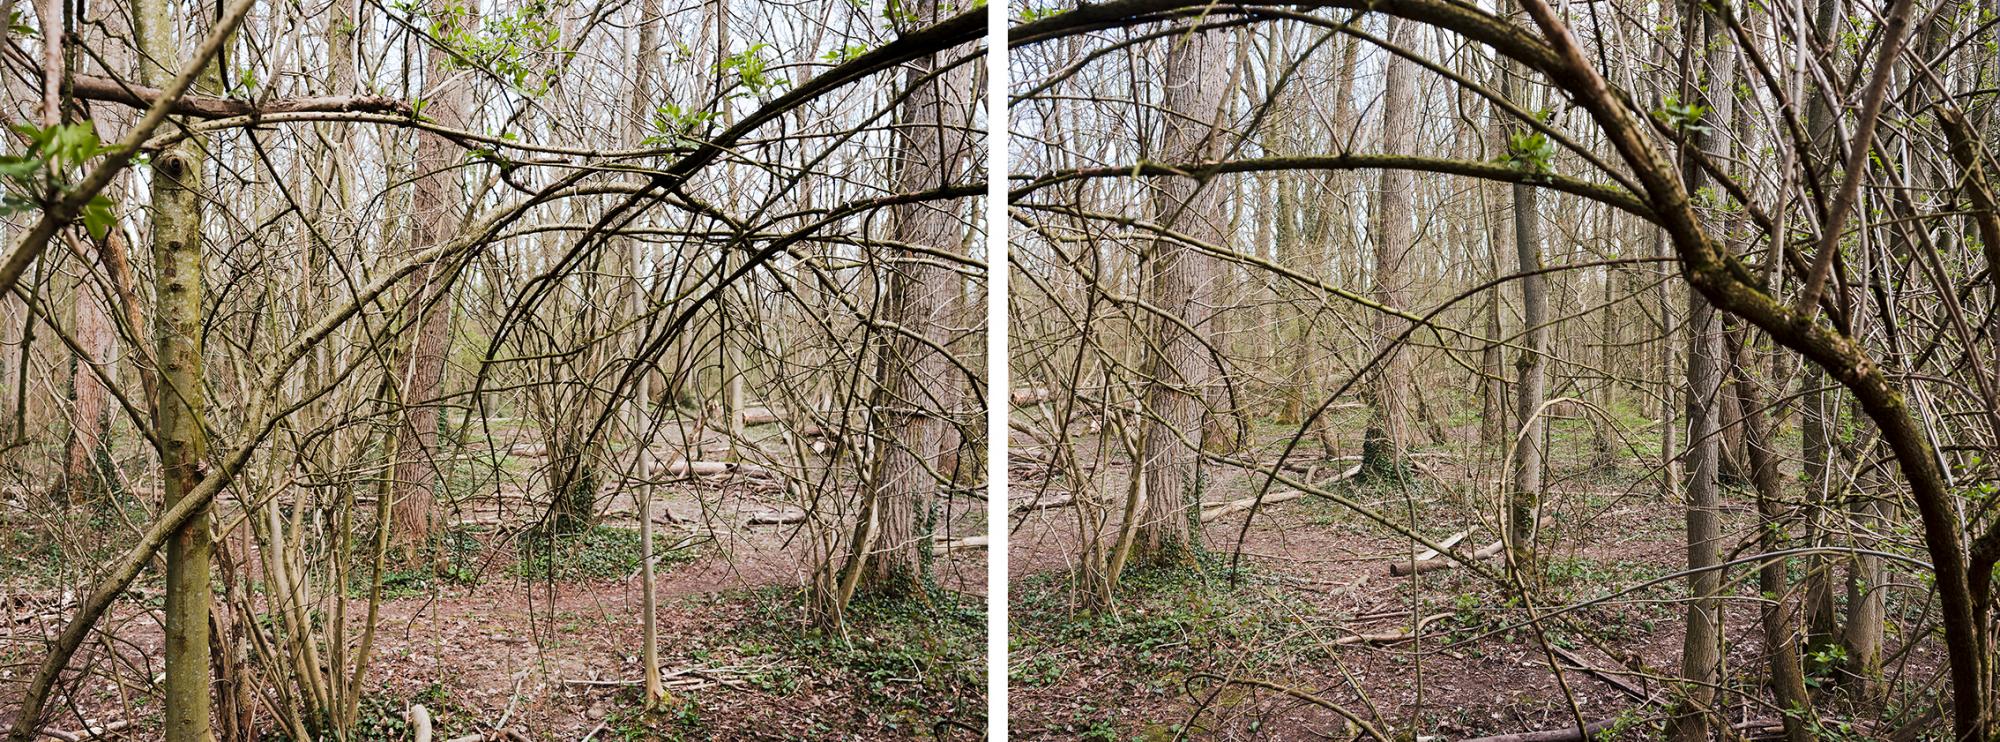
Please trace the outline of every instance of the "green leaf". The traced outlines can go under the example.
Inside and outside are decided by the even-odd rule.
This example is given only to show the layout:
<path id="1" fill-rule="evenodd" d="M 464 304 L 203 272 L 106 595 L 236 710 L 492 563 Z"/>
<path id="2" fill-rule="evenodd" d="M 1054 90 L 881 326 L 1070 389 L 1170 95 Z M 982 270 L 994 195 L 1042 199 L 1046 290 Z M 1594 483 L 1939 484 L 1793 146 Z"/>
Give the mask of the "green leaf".
<path id="1" fill-rule="evenodd" d="M 100 194 L 95 196 L 85 205 L 82 215 L 86 229 L 93 239 L 103 240 L 117 221 L 113 205 L 108 197 Z"/>

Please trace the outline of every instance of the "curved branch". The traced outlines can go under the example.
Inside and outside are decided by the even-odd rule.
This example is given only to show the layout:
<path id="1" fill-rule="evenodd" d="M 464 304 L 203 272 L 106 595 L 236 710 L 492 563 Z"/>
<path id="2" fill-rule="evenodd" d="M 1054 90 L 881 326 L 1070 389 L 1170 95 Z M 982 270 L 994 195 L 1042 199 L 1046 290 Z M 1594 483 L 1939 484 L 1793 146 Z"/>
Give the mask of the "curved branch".
<path id="1" fill-rule="evenodd" d="M 388 96 L 320 96 L 284 99 L 261 104 L 232 99 L 207 96 L 183 95 L 170 100 L 167 111 L 171 114 L 208 119 L 288 113 L 321 112 L 360 112 L 414 115 L 413 107 L 407 102 Z M 121 104 L 145 111 L 156 105 L 165 96 L 161 90 L 108 77 L 92 75 L 75 75 L 69 80 L 73 94 L 81 99 Z"/>
<path id="2" fill-rule="evenodd" d="M 1653 222 L 1659 221 L 1651 207 L 1637 195 L 1618 187 L 1559 175 L 1531 172 L 1502 164 L 1415 156 L 1359 154 L 1269 157 L 1183 165 L 1144 161 L 1132 166 L 1087 168 L 1054 171 L 1034 178 L 1010 190 L 1009 200 L 1017 200 L 1035 191 L 1074 180 L 1115 177 L 1162 176 L 1176 175 L 1203 178 L 1217 174 L 1307 170 L 1402 169 L 1537 186 L 1599 202 Z"/>

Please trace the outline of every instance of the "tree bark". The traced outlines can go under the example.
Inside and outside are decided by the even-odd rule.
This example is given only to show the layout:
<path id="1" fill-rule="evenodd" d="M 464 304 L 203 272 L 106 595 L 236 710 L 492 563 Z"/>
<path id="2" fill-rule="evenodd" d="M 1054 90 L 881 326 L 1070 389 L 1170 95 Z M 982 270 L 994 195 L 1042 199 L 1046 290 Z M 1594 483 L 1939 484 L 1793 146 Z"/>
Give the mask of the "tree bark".
<path id="1" fill-rule="evenodd" d="M 1786 559 L 1769 559 L 1758 565 L 1758 587 L 1764 599 L 1760 614 L 1770 672 L 1770 684 L 1777 701 L 1788 742 L 1812 742 L 1811 714 L 1812 702 L 1807 692 L 1793 617 L 1792 603 Z M 1746 371 L 1736 379 L 1744 406 L 1745 450 L 1759 514 L 1759 547 L 1768 554 L 1788 548 L 1790 539 L 1784 524 L 1782 476 L 1772 429 L 1764 413 L 1768 398 L 1759 380 L 1749 378 L 1753 331 L 1745 328 L 1737 366 Z"/>
<path id="2" fill-rule="evenodd" d="M 1536 186 L 1515 183 L 1511 189 L 1514 244 L 1523 302 L 1523 345 L 1516 362 L 1517 380 L 1514 417 L 1521 425 L 1511 438 L 1513 479 L 1506 520 L 1509 549 L 1509 567 L 1523 584 L 1534 584 L 1539 573 L 1535 560 L 1534 540 L 1543 480 L 1543 440 L 1547 422 L 1542 410 L 1545 397 L 1545 373 L 1549 339 L 1545 277 L 1538 272 L 1542 268 L 1541 225 Z M 1532 110 L 1533 106 L 1522 82 L 1523 71 L 1510 64 L 1499 67 L 1502 94 L 1518 106 Z M 1516 122 L 1513 127 L 1526 131 L 1526 127 Z"/>
<path id="3" fill-rule="evenodd" d="M 1372 372 L 1367 388 L 1370 416 L 1363 437 L 1363 465 L 1368 477 L 1398 483 L 1406 477 L 1411 365 L 1407 353 L 1391 348 Z M 1402 262 L 1413 246 L 1412 225 L 1413 177 L 1408 170 L 1386 167 L 1379 175 L 1371 219 L 1374 266 L 1371 297 L 1385 307 L 1404 308 L 1408 302 L 1408 279 Z M 1382 150 L 1390 156 L 1413 153 L 1412 116 L 1416 103 L 1413 79 L 1414 65 L 1400 56 L 1386 55 Z M 1407 321 L 1378 311 L 1372 317 L 1376 344 L 1394 343 Z M 1405 43 L 1402 18 L 1389 16 L 1384 39 L 1393 44 Z"/>
<path id="4" fill-rule="evenodd" d="M 1722 676 L 1720 519 L 1719 515 L 1720 409 L 1724 363 L 1718 315 L 1710 301 L 1697 291 L 1689 294 L 1688 412 L 1689 444 L 1685 511 L 1689 599 L 1682 657 L 1683 699 L 1668 728 L 1675 739 L 1691 742 L 1707 740 L 1712 735 L 1714 690 Z M 1694 100 L 1695 90 L 1733 91 L 1733 59 L 1728 47 L 1718 48 L 1719 22 L 1709 13 L 1691 4 L 1683 5 L 1682 32 L 1684 50 L 1682 100 Z M 1726 161 L 1717 137 L 1703 131 L 1690 131 L 1689 146 Z M 1696 193 L 1708 186 L 1708 176 L 1685 155 L 1682 179 L 1688 192 Z M 1710 121 L 1730 121 L 1730 94 L 1707 97 Z M 1707 230 L 1720 234 L 1720 225 L 1709 220 Z"/>
<path id="5" fill-rule="evenodd" d="M 1198 501 L 1199 468 L 1204 398 L 1214 379 L 1214 367 L 1199 336 L 1207 314 L 1198 297 L 1215 275 L 1213 261 L 1193 248 L 1167 237 L 1154 238 L 1143 256 L 1150 302 L 1163 316 L 1153 317 L 1150 330 L 1152 351 L 1145 364 L 1144 419 L 1140 443 L 1144 498 L 1132 556 L 1138 564 L 1185 564 L 1199 547 L 1198 535 L 1190 525 L 1190 504 Z M 1229 49 L 1235 35 L 1223 30 L 1174 35 L 1165 61 L 1160 156 L 1173 163 L 1211 160 L 1220 149 Z M 1220 190 L 1203 180 L 1172 176 L 1155 181 L 1151 208 L 1155 224 L 1212 244 L 1221 241 Z"/>
<path id="6" fill-rule="evenodd" d="M 154 291 L 156 305 L 155 356 L 159 366 L 158 398 L 153 401 L 154 428 L 161 442 L 163 505 L 170 508 L 197 487 L 203 475 L 206 440 L 202 422 L 206 411 L 202 339 L 205 284 L 201 235 L 203 147 L 192 137 L 154 156 L 152 170 Z M 212 742 L 210 669 L 211 538 L 206 504 L 167 541 L 164 620 L 164 735 L 167 742 Z M 165 0 L 141 0 L 135 7 L 142 82 L 162 86 L 177 72 L 164 66 L 184 56 Z M 213 81 L 213 65 L 201 77 Z"/>
<path id="7" fill-rule="evenodd" d="M 944 463 L 955 445 L 950 420 L 965 382 L 954 378 L 954 365 L 943 350 L 950 341 L 960 283 L 956 271 L 916 250 L 891 249 L 882 313 L 897 333 L 881 345 L 876 362 L 879 382 L 870 405 L 881 443 L 868 484 L 863 519 L 878 531 L 864 560 L 861 587 L 888 595 L 912 595 L 928 583 L 934 515 L 939 491 L 952 477 Z M 910 65 L 904 76 L 911 94 L 902 105 L 895 140 L 894 184 L 897 192 L 916 192 L 963 181 L 976 143 L 971 131 L 974 94 L 969 66 L 944 67 L 966 52 L 962 47 L 931 55 Z M 936 202 L 900 205 L 891 209 L 891 239 L 898 243 L 955 253 L 965 240 L 959 199 Z M 925 22 L 935 21 L 943 10 L 937 0 L 926 0 L 913 9 Z"/>
<path id="8" fill-rule="evenodd" d="M 404 316 L 410 324 L 410 344 L 402 361 L 399 401 L 403 406 L 391 489 L 394 544 L 410 559 L 430 540 L 436 523 L 435 484 L 437 470 L 439 407 L 446 368 L 453 306 L 451 291 L 452 277 L 434 262 L 417 269 L 404 302 Z M 410 252 L 422 251 L 451 238 L 464 215 L 465 199 L 458 180 L 455 145 L 441 136 L 421 131 L 416 136 L 415 183 L 411 207 Z M 448 128 L 466 127 L 465 75 L 455 70 L 450 53 L 433 45 L 425 45 L 424 98 L 430 102 L 422 112 Z M 460 22 L 476 23 L 476 15 L 470 15 Z"/>

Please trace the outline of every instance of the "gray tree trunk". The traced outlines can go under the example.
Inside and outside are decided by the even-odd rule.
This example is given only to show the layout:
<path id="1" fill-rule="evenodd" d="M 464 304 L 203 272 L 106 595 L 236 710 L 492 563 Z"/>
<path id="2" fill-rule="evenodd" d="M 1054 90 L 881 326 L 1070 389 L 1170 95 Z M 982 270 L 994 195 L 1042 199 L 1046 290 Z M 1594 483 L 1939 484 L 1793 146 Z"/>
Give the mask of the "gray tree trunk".
<path id="1" fill-rule="evenodd" d="M 1668 724 L 1673 738 L 1686 741 L 1707 740 L 1712 732 L 1714 689 L 1722 676 L 1721 623 L 1720 519 L 1719 515 L 1720 409 L 1724 363 L 1720 322 L 1715 308 L 1697 292 L 1689 292 L 1689 340 L 1688 391 L 1689 445 L 1685 512 L 1690 593 L 1680 675 L 1685 679 L 1683 704 Z M 1699 90 L 1733 91 L 1733 53 L 1720 40 L 1720 20 L 1690 4 L 1682 12 L 1684 48 L 1692 51 L 1686 74 L 1700 77 Z M 1727 161 L 1726 142 L 1707 129 L 1691 132 L 1691 143 L 1719 161 Z M 1730 121 L 1732 95 L 1722 94 L 1703 99 L 1710 108 L 1707 121 Z M 1698 193 L 1708 186 L 1708 176 L 1689 159 L 1684 162 L 1683 179 L 1689 193 Z M 1683 87 L 1683 100 L 1694 100 L 1695 80 Z M 1707 228 L 1720 235 L 1722 225 L 1712 221 Z"/>
<path id="2" fill-rule="evenodd" d="M 1370 476 L 1399 482 L 1406 473 L 1411 386 L 1409 358 L 1399 347 L 1387 352 L 1370 375 L 1367 390 L 1370 413 L 1363 440 L 1363 470 Z M 1408 280 L 1403 263 L 1413 244 L 1413 175 L 1407 170 L 1387 167 L 1380 172 L 1371 215 L 1371 232 L 1374 264 L 1372 298 L 1384 306 L 1401 309 L 1408 305 Z M 1415 106 L 1414 64 L 1396 55 L 1386 55 L 1382 152 L 1387 155 L 1412 155 L 1415 143 L 1411 131 Z M 1372 318 L 1377 347 L 1394 342 L 1408 322 L 1378 311 Z M 1389 16 L 1384 38 L 1393 45 L 1406 43 L 1403 19 Z"/>
<path id="3" fill-rule="evenodd" d="M 1147 378 L 1143 398 L 1147 419 L 1142 422 L 1141 448 L 1145 498 L 1133 550 L 1134 560 L 1141 564 L 1186 563 L 1198 546 L 1198 535 L 1190 526 L 1190 504 L 1198 483 L 1204 397 L 1214 380 L 1214 368 L 1198 335 L 1208 312 L 1199 299 L 1215 276 L 1214 260 L 1173 239 L 1155 238 L 1145 250 L 1148 298 L 1163 316 L 1152 318 L 1152 348 L 1144 367 Z M 1220 150 L 1223 108 L 1233 33 L 1199 32 L 1175 36 L 1165 62 L 1162 135 L 1157 157 L 1166 162 L 1184 163 L 1210 159 Z M 1161 226 L 1211 244 L 1221 240 L 1221 188 L 1187 178 L 1169 177 L 1154 182 L 1152 220 Z"/>
<path id="4" fill-rule="evenodd" d="M 913 593 L 926 583 L 936 494 L 952 480 L 944 463 L 956 444 L 947 416 L 956 408 L 964 381 L 953 377 L 953 365 L 942 349 L 949 343 L 961 283 L 956 272 L 932 257 L 916 251 L 891 250 L 882 317 L 900 333 L 885 340 L 877 358 L 878 386 L 870 403 L 880 448 L 869 480 L 862 525 L 874 524 L 875 536 L 857 547 L 869 549 L 860 585 L 871 591 L 894 595 Z M 960 65 L 925 79 L 967 51 L 961 48 L 932 55 L 909 66 L 904 77 L 911 91 L 900 112 L 895 142 L 894 185 L 898 192 L 917 192 L 963 181 L 977 142 L 971 132 L 974 97 L 970 66 Z M 963 201 L 956 199 L 893 207 L 890 240 L 933 250 L 957 251 L 964 242 Z M 913 9 L 924 23 L 938 20 L 942 11 L 936 0 L 927 0 Z"/>

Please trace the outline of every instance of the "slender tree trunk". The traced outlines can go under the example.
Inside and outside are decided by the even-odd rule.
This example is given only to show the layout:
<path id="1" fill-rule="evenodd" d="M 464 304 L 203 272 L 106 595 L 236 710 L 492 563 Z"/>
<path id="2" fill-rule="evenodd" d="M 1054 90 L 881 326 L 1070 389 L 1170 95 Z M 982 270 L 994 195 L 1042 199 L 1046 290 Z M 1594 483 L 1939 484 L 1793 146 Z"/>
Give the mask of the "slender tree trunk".
<path id="1" fill-rule="evenodd" d="M 1673 371 L 1677 364 L 1676 343 L 1681 331 L 1674 321 L 1671 281 L 1663 280 L 1658 283 L 1656 295 L 1661 322 L 1658 352 L 1660 378 L 1658 386 L 1661 446 L 1660 461 L 1661 500 L 1668 502 L 1677 501 L 1681 495 L 1683 469 L 1679 449 L 1679 432 L 1682 424 L 1677 413 L 1680 399 Z M 1660 257 L 1670 257 L 1673 253 L 1664 231 L 1654 227 L 1650 232 L 1654 243 L 1653 255 Z M 1669 265 L 1661 270 L 1671 273 L 1674 269 Z"/>
<path id="2" fill-rule="evenodd" d="M 421 267 L 413 276 L 404 307 L 412 338 L 403 363 L 399 400 L 403 406 L 391 492 L 394 541 L 408 559 L 431 539 L 436 522 L 434 485 L 438 466 L 439 400 L 442 395 L 453 308 L 451 280 L 444 267 L 434 263 Z M 416 177 L 411 208 L 411 253 L 428 248 L 452 237 L 462 219 L 465 198 L 458 182 L 457 148 L 442 136 L 419 131 L 414 162 Z M 450 53 L 426 44 L 424 79 L 425 114 L 445 127 L 462 128 L 466 125 L 465 75 L 455 70 Z M 476 25 L 476 15 L 458 21 Z"/>
<path id="3" fill-rule="evenodd" d="M 1407 355 L 1399 348 L 1390 350 L 1373 371 L 1367 388 L 1371 415 L 1363 435 L 1363 472 L 1386 481 L 1400 481 L 1406 473 L 1412 366 Z M 1413 175 L 1407 170 L 1387 167 L 1380 172 L 1371 219 L 1374 264 L 1372 298 L 1386 307 L 1405 308 L 1408 303 L 1408 279 L 1403 263 L 1412 246 Z M 1388 54 L 1385 77 L 1382 151 L 1387 155 L 1413 154 L 1415 137 L 1410 134 L 1416 103 L 1412 63 L 1398 56 Z M 1376 311 L 1372 320 L 1376 344 L 1394 343 L 1407 321 Z M 1393 44 L 1405 44 L 1404 20 L 1393 16 L 1387 18 L 1386 40 Z"/>
<path id="4" fill-rule="evenodd" d="M 1758 567 L 1758 587 L 1765 600 L 1761 605 L 1761 621 L 1770 669 L 1770 683 L 1781 713 L 1788 742 L 1812 742 L 1810 710 L 1812 703 L 1806 688 L 1795 627 L 1786 559 L 1768 559 Z M 1784 520 L 1782 476 L 1772 430 L 1764 412 L 1768 398 L 1759 382 L 1746 373 L 1737 379 L 1738 395 L 1743 401 L 1746 451 L 1759 515 L 1759 547 L 1768 554 L 1790 547 Z M 1742 350 L 1737 354 L 1739 367 L 1748 370 L 1754 329 L 1742 329 Z"/>
<path id="5" fill-rule="evenodd" d="M 1722 677 L 1722 642 L 1719 467 L 1721 458 L 1720 409 L 1724 363 L 1719 317 L 1714 307 L 1698 292 L 1689 292 L 1688 416 L 1690 420 L 1687 493 L 1685 508 L 1690 597 L 1682 659 L 1684 701 L 1668 725 L 1673 738 L 1689 742 L 1710 738 L 1716 685 Z M 1694 100 L 1694 89 L 1730 92 L 1733 88 L 1732 50 L 1718 44 L 1720 21 L 1694 5 L 1683 5 L 1682 30 L 1688 57 L 1683 69 L 1688 78 L 1683 88 L 1683 100 Z M 1700 148 L 1722 162 L 1727 159 L 1716 136 L 1707 130 L 1691 132 L 1690 146 Z M 1689 193 L 1699 193 L 1709 184 L 1706 173 L 1684 157 L 1683 180 Z M 1717 94 L 1707 99 L 1713 121 L 1731 121 L 1730 94 Z M 1710 223 L 1709 230 L 1720 235 L 1720 224 Z"/>
<path id="6" fill-rule="evenodd" d="M 105 436 L 109 419 L 108 392 L 98 374 L 115 372 L 115 366 L 108 365 L 114 350 L 114 336 L 109 307 L 88 280 L 78 284 L 74 305 L 75 325 L 74 337 L 86 354 L 76 356 L 72 377 L 73 399 L 73 427 L 67 448 L 63 486 L 72 504 L 99 501 L 106 493 L 108 480 L 100 463 L 110 461 Z"/>
<path id="7" fill-rule="evenodd" d="M 1487 297 L 1482 307 L 1485 337 L 1490 339 L 1481 350 L 1481 395 L 1482 407 L 1480 441 L 1483 446 L 1503 445 L 1507 420 L 1505 400 L 1506 384 L 1503 375 L 1503 355 L 1500 335 L 1502 331 L 1501 314 L 1501 288 L 1496 287 L 1487 292 Z M 1501 233 L 1496 229 L 1489 233 L 1489 249 L 1497 248 Z M 1499 274 L 1497 261 L 1492 261 L 1494 278 Z"/>
<path id="8" fill-rule="evenodd" d="M 1828 384 L 1827 374 L 1816 364 L 1805 364 L 1801 450 L 1805 489 L 1807 539 L 1812 546 L 1833 546 L 1831 535 L 1827 530 L 1827 510 L 1833 498 L 1829 476 L 1837 391 L 1822 391 Z M 1834 644 L 1838 619 L 1833 598 L 1832 577 L 1834 558 L 1815 553 L 1806 560 L 1803 606 L 1809 650 L 1818 654 Z M 1819 164 L 1822 172 L 1838 159 L 1832 151 L 1834 114 L 1824 97 L 1803 89 L 1797 93 L 1806 100 L 1806 131 L 1814 149 L 1801 155 Z M 1842 0 L 1819 0 L 1814 8 L 1813 29 L 1819 47 L 1813 50 L 1822 54 L 1833 51 L 1832 36 Z M 1811 63 L 1802 59 L 1800 65 Z"/>
<path id="9" fill-rule="evenodd" d="M 153 233 L 152 240 L 156 306 L 155 353 L 160 370 L 153 424 L 162 446 L 163 504 L 170 508 L 199 484 L 207 445 L 202 422 L 206 409 L 202 339 L 205 284 L 201 234 L 203 146 L 194 136 L 154 156 L 152 166 Z M 170 537 L 166 547 L 164 629 L 164 735 L 167 742 L 211 742 L 210 623 L 212 544 L 206 507 Z M 175 75 L 184 50 L 175 32 L 168 4 L 162 0 L 142 0 L 135 6 L 142 83 L 161 88 Z M 212 84 L 213 66 L 202 77 Z"/>
<path id="10" fill-rule="evenodd" d="M 1545 395 L 1545 361 L 1549 338 L 1546 323 L 1547 300 L 1541 275 L 1531 274 L 1521 279 L 1524 313 L 1524 347 L 1517 360 L 1516 419 L 1523 423 L 1513 442 L 1513 490 L 1510 497 L 1508 531 L 1512 568 L 1532 582 L 1538 571 L 1535 563 L 1534 532 L 1543 482 L 1542 445 L 1546 423 L 1541 409 Z M 1514 234 L 1519 268 L 1523 273 L 1541 269 L 1539 216 L 1536 212 L 1538 198 L 1534 186 L 1514 185 Z"/>
<path id="11" fill-rule="evenodd" d="M 1511 437 L 1513 479 L 1507 515 L 1507 533 L 1510 552 L 1510 568 L 1526 584 L 1533 584 L 1539 572 L 1535 562 L 1534 537 L 1543 479 L 1543 443 L 1546 419 L 1541 410 L 1544 403 L 1546 358 L 1549 348 L 1545 276 L 1535 272 L 1542 268 L 1541 225 L 1536 187 L 1517 183 L 1511 188 L 1514 243 L 1517 269 L 1525 275 L 1520 279 L 1523 307 L 1523 346 L 1516 361 L 1517 379 L 1514 416 L 1521 426 Z M 1532 110 L 1533 106 L 1522 83 L 1522 69 L 1500 68 L 1502 94 L 1516 105 Z"/>
<path id="12" fill-rule="evenodd" d="M 660 671 L 657 588 L 654 559 L 653 496 L 652 476 L 651 371 L 640 371 L 629 404 L 632 429 L 634 433 L 634 468 L 638 479 L 636 511 L 640 523 L 642 587 L 642 655 L 645 704 L 660 704 L 667 699 Z M 662 18 L 660 0 L 640 0 L 636 21 L 638 28 L 634 84 L 626 134 L 628 146 L 637 146 L 645 137 L 644 122 L 648 121 L 653 99 Z M 648 295 L 643 277 L 645 242 L 630 240 L 626 257 L 631 274 L 629 286 L 631 311 L 635 320 L 647 310 Z M 644 343 L 644 334 L 634 334 L 634 347 Z"/>
<path id="13" fill-rule="evenodd" d="M 62 486 L 71 504 L 81 504 L 103 495 L 97 464 L 100 457 L 109 458 L 103 449 L 107 423 L 107 389 L 91 364 L 109 361 L 114 341 L 108 308 L 87 277 L 78 281 L 74 299 L 74 338 L 84 351 L 75 357 L 71 371 L 72 415 Z M 64 56 L 66 5 L 58 0 L 40 0 L 34 4 L 41 22 L 43 61 L 43 97 L 40 123 L 44 128 L 62 125 L 61 89 L 67 66 Z M 93 260 L 72 234 L 66 239 L 85 263 Z"/>

